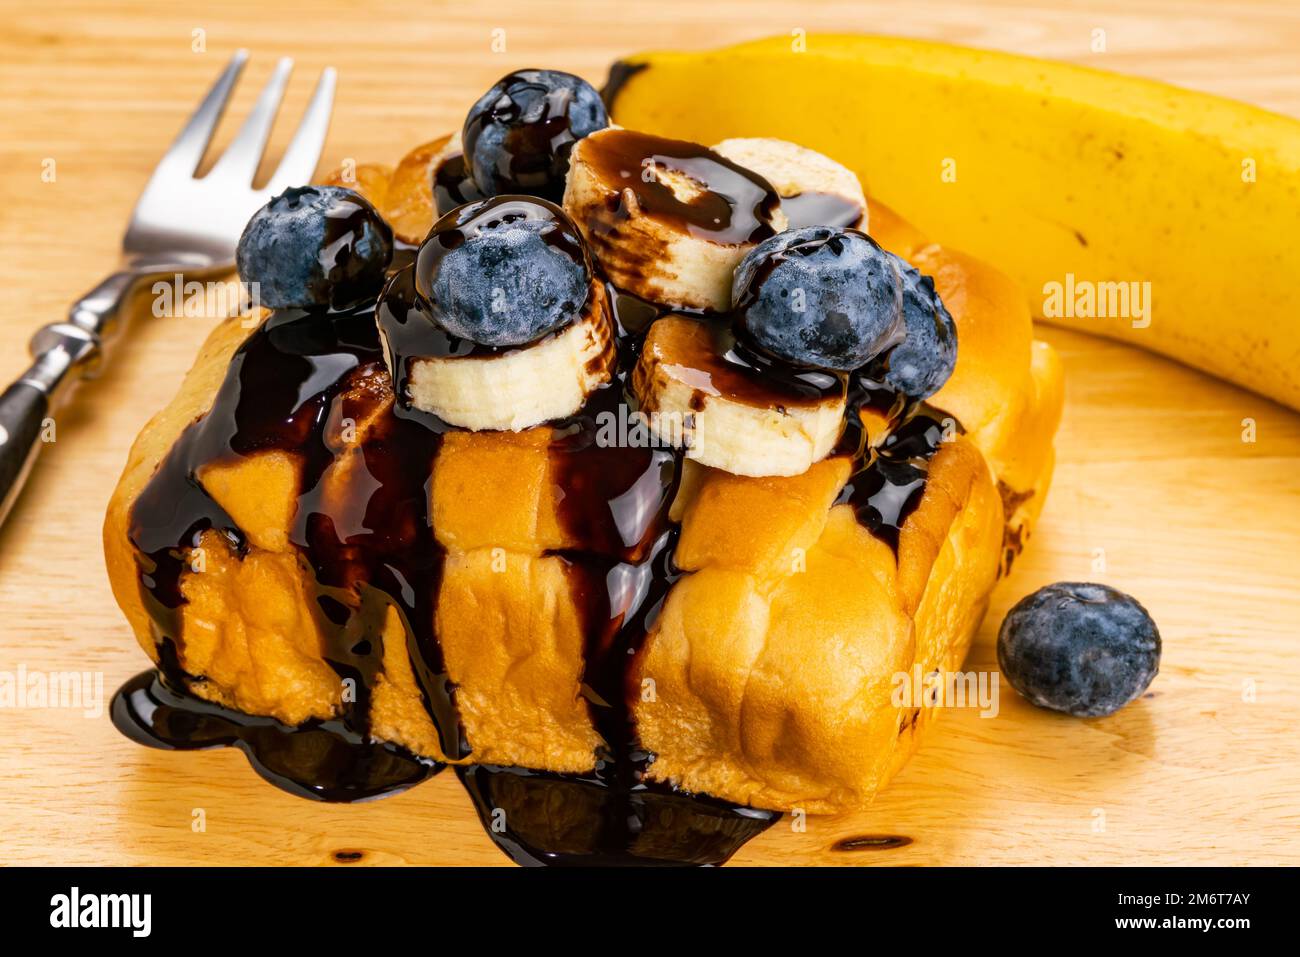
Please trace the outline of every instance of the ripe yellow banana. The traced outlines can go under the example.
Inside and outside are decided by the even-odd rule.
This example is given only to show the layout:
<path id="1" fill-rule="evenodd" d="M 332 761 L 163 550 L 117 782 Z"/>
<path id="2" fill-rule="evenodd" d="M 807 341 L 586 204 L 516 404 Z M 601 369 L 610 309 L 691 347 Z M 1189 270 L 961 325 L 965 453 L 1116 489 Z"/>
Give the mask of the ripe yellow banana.
<path id="1" fill-rule="evenodd" d="M 709 144 L 728 137 L 779 136 L 821 152 L 854 169 L 870 193 L 903 213 L 927 234 L 998 265 L 1023 285 L 1035 316 L 1147 347 L 1300 409 L 1300 122 L 1243 104 L 1148 81 L 1069 65 L 946 45 L 872 36 L 811 35 L 801 44 L 783 36 L 707 53 L 647 53 L 616 64 L 610 83 L 613 119 L 622 126 Z"/>

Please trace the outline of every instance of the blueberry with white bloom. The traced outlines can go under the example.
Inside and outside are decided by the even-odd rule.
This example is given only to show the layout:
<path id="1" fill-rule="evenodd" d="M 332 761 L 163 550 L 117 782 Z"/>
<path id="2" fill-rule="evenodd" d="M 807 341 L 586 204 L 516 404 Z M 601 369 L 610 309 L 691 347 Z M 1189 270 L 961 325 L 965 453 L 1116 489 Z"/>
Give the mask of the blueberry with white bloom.
<path id="1" fill-rule="evenodd" d="M 579 316 L 588 298 L 591 271 L 590 260 L 576 226 L 559 207 L 535 197 L 506 195 L 466 204 L 440 219 L 422 246 L 416 270 L 416 289 L 433 308 L 438 323 L 451 335 L 486 346 L 507 347 L 530 344 Z"/>
<path id="2" fill-rule="evenodd" d="M 736 335 L 744 342 L 793 365 L 841 371 L 855 370 L 904 338 L 902 283 L 895 260 L 867 235 L 854 229 L 815 226 L 788 230 L 761 242 L 744 257 L 733 276 L 732 297 Z"/>
<path id="3" fill-rule="evenodd" d="M 392 231 L 375 208 L 358 193 L 341 187 L 289 187 L 256 212 L 245 227 L 237 248 L 236 263 L 242 282 L 257 285 L 258 302 L 269 308 L 328 306 L 339 308 L 353 305 L 377 294 L 391 259 L 393 244 Z"/>
<path id="4" fill-rule="evenodd" d="M 1035 705 L 1081 717 L 1098 717 L 1112 714 L 1145 692 L 1158 671 L 1162 645 L 1157 627 L 1143 606 L 1130 596 L 1101 584 L 1061 582 L 1045 586 L 1017 603 L 1006 616 L 999 633 L 997 649 L 999 667 L 1015 689 Z"/>
<path id="5" fill-rule="evenodd" d="M 468 170 L 479 189 L 488 196 L 512 193 L 535 195 L 559 203 L 564 191 L 570 153 L 576 141 L 609 125 L 608 115 L 599 94 L 589 83 L 571 74 L 550 70 L 520 70 L 503 77 L 473 105 L 462 130 L 463 149 Z"/>

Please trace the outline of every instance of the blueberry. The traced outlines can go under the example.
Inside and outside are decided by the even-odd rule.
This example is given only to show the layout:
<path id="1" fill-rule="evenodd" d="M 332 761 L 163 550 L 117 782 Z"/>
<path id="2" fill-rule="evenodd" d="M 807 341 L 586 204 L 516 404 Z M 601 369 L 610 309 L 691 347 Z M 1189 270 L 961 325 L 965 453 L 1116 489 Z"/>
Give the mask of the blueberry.
<path id="1" fill-rule="evenodd" d="M 240 277 L 246 284 L 256 283 L 259 304 L 272 308 L 301 307 L 327 305 L 338 308 L 349 306 L 377 293 L 392 255 L 392 231 L 373 206 L 357 193 L 342 187 L 292 187 L 273 199 L 252 216 L 240 238 L 236 258 Z"/>
<path id="2" fill-rule="evenodd" d="M 1003 674 L 1020 694 L 1038 706 L 1082 717 L 1098 717 L 1112 714 L 1144 692 L 1158 672 L 1162 642 L 1155 624 L 1144 608 L 1130 596 L 1101 584 L 1061 582 L 1045 586 L 1017 603 L 1006 616 L 998 636 L 998 662 Z"/>
<path id="3" fill-rule="evenodd" d="M 893 259 L 864 233 L 850 229 L 816 226 L 785 231 L 760 243 L 744 257 L 733 276 L 732 295 L 735 331 L 740 339 L 778 358 L 797 365 L 842 371 L 857 369 L 902 338 L 901 283 Z"/>
<path id="4" fill-rule="evenodd" d="M 504 195 L 464 205 L 440 219 L 419 251 L 416 269 L 416 290 L 432 307 L 438 322 L 453 336 L 488 346 L 516 346 L 534 342 L 579 315 L 587 299 L 592 263 L 575 225 L 559 207 L 535 197 Z"/>
<path id="5" fill-rule="evenodd" d="M 935 290 L 932 278 L 924 275 L 898 257 L 889 254 L 894 260 L 902 280 L 902 296 L 905 339 L 887 354 L 884 360 L 886 368 L 882 376 L 885 382 L 899 392 L 917 398 L 927 398 L 937 392 L 949 378 L 955 366 L 957 354 L 957 335 L 954 321 Z"/>
<path id="6" fill-rule="evenodd" d="M 597 91 L 587 82 L 568 73 L 546 70 L 522 70 L 504 76 L 472 106 L 462 130 L 463 148 L 469 170 L 476 185 L 487 196 L 509 193 L 536 195 L 558 203 L 563 194 L 570 153 L 575 142 L 608 125 L 608 115 Z"/>

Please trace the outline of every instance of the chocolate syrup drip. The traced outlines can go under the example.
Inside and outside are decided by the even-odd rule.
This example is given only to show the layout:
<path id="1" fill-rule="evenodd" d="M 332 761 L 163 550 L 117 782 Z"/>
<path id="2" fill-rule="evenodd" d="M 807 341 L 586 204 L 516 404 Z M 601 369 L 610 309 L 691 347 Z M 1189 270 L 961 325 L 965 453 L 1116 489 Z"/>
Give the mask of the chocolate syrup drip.
<path id="1" fill-rule="evenodd" d="M 635 195 L 641 209 L 659 220 L 674 223 L 691 234 L 723 244 L 758 242 L 776 234 L 771 221 L 781 199 L 765 178 L 698 144 L 619 129 L 588 138 L 582 155 L 604 183 L 624 183 Z M 701 187 L 692 197 L 682 198 L 663 179 L 682 176 Z M 620 213 L 623 194 L 621 190 L 615 198 Z"/>
<path id="2" fill-rule="evenodd" d="M 910 837 L 898 835 L 862 835 L 842 839 L 835 842 L 829 849 L 840 852 L 892 850 L 910 845 L 914 841 Z"/>
<path id="3" fill-rule="evenodd" d="M 796 194 L 781 198 L 781 209 L 786 215 L 791 229 L 809 226 L 823 226 L 849 228 L 857 226 L 865 211 L 863 205 L 836 194 L 811 192 Z"/>
<path id="4" fill-rule="evenodd" d="M 297 726 L 287 726 L 271 718 L 248 715 L 200 699 L 170 683 L 158 670 L 144 672 L 127 682 L 114 697 L 110 714 L 117 729 L 139 744 L 170 750 L 192 750 L 234 746 L 242 750 L 257 773 L 269 782 L 297 796 L 331 802 L 356 802 L 403 790 L 437 773 L 442 766 L 390 743 L 370 741 L 338 719 L 309 721 Z"/>
<path id="5" fill-rule="evenodd" d="M 396 356 L 422 354 L 431 324 L 417 293 L 419 263 L 397 270 L 377 305 L 336 312 L 285 310 L 273 315 L 237 350 L 210 412 L 183 433 L 133 507 L 131 528 L 144 599 L 159 640 L 160 669 L 128 682 L 113 701 L 114 723 L 134 740 L 166 749 L 238 746 L 262 776 L 290 792 L 325 800 L 359 800 L 411 786 L 443 766 L 370 738 L 370 692 L 382 666 L 382 625 L 395 608 L 407 634 L 409 656 L 445 754 L 468 756 L 433 624 L 443 557 L 431 526 L 428 484 L 446 425 L 395 400 L 376 328 L 376 318 Z M 655 757 L 639 745 L 633 715 L 641 694 L 636 658 L 679 572 L 672 559 L 678 531 L 667 515 L 681 476 L 681 453 L 633 430 L 638 409 L 627 385 L 647 328 L 665 310 L 609 287 L 618 353 L 617 373 L 577 414 L 553 424 L 548 458 L 568 547 L 553 554 L 564 561 L 585 634 L 581 692 L 602 743 L 590 773 L 568 774 L 480 765 L 456 767 L 492 839 L 519 864 L 718 865 L 781 817 L 779 813 L 734 805 L 646 779 Z M 212 530 L 238 560 L 248 551 L 247 533 L 203 490 L 201 470 L 265 450 L 289 451 L 302 463 L 290 540 L 313 575 L 313 610 L 331 667 L 356 683 L 356 696 L 339 717 L 294 728 L 208 703 L 188 690 L 205 679 L 182 671 L 181 577 L 204 533 Z M 708 372 L 731 391 L 774 405 L 848 393 L 847 429 L 836 454 L 851 456 L 856 468 L 839 501 L 852 504 L 862 523 L 897 549 L 899 528 L 921 497 L 928 462 L 943 434 L 939 413 L 859 377 L 786 368 L 735 343 L 724 320 L 695 315 L 718 358 Z M 870 450 L 857 413 L 864 404 L 885 412 L 895 429 L 877 451 Z M 344 440 L 341 423 L 355 422 L 355 441 Z"/>
<path id="6" fill-rule="evenodd" d="M 463 204 L 486 198 L 469 173 L 463 154 L 457 154 L 447 158 L 439 164 L 434 176 L 433 187 L 435 206 L 439 216 L 445 215 Z"/>
<path id="7" fill-rule="evenodd" d="M 840 454 L 850 454 L 856 466 L 834 504 L 851 504 L 860 523 L 898 553 L 901 530 L 907 519 L 919 504 L 924 493 L 930 461 L 952 429 L 961 430 L 955 419 L 925 403 L 899 394 L 880 383 L 855 374 L 851 379 L 848 423 L 839 447 Z M 864 408 L 872 408 L 883 414 L 891 424 L 886 439 L 875 448 L 870 448 L 857 411 Z"/>
<path id="8" fill-rule="evenodd" d="M 422 695 L 446 754 L 464 756 L 459 723 L 433 628 L 434 604 L 442 568 L 442 551 L 435 541 L 429 519 L 428 483 L 441 435 L 426 422 L 390 414 L 392 395 L 379 347 L 373 305 L 341 311 L 282 310 L 269 317 L 235 353 L 209 412 L 183 432 L 135 503 L 129 532 L 141 571 L 141 593 L 151 617 L 172 691 L 179 693 L 204 678 L 183 673 L 178 656 L 184 645 L 181 580 L 205 531 L 216 532 L 238 560 L 247 552 L 246 534 L 202 487 L 202 470 L 270 450 L 291 453 L 298 465 L 296 503 L 288 538 L 313 576 L 311 610 L 323 640 L 322 656 L 346 683 L 339 725 L 362 742 L 370 735 L 370 695 L 382 665 L 384 623 L 395 608 L 408 636 L 408 650 Z M 369 747 L 355 749 L 356 767 L 339 761 L 321 769 L 327 778 L 295 781 L 291 790 L 379 792 L 391 781 L 383 774 L 368 786 L 357 782 L 365 767 L 375 767 Z M 294 737 L 282 747 L 303 752 L 300 760 L 259 754 L 274 735 L 264 730 L 238 738 L 255 766 L 308 767 L 320 735 Z M 165 728 L 136 724 L 133 735 L 168 741 Z M 122 708 L 119 716 L 148 721 L 158 709 Z"/>
<path id="9" fill-rule="evenodd" d="M 704 796 L 687 794 L 656 783 L 643 784 L 630 793 L 614 791 L 590 776 L 565 775 L 483 765 L 457 766 L 456 772 L 472 798 L 485 828 L 496 844 L 516 863 L 526 866 L 714 866 L 724 864 L 740 847 L 770 827 L 781 817 L 780 813 L 735 805 Z M 504 817 L 494 816 L 493 809 L 504 810 Z"/>
<path id="10" fill-rule="evenodd" d="M 633 711 L 642 691 L 635 681 L 637 655 L 669 591 L 681 574 L 672 561 L 678 531 L 667 516 L 681 475 L 678 451 L 658 444 L 645 428 L 637 429 L 636 406 L 627 386 L 641 336 L 661 310 L 651 304 L 611 291 L 621 359 L 612 382 L 594 393 L 580 412 L 553 424 L 549 453 L 551 479 L 559 490 L 558 513 L 567 539 L 578 544 L 552 554 L 564 561 L 585 636 L 581 688 L 594 728 L 603 740 L 590 773 L 571 775 L 477 765 L 456 769 L 493 840 L 510 858 L 523 865 L 671 865 L 723 863 L 747 840 L 771 825 L 781 815 L 694 796 L 645 777 L 654 758 L 637 740 Z"/>
<path id="11" fill-rule="evenodd" d="M 395 238 L 393 246 L 393 251 L 389 269 L 390 275 L 414 263 L 420 246 L 411 244 Z"/>

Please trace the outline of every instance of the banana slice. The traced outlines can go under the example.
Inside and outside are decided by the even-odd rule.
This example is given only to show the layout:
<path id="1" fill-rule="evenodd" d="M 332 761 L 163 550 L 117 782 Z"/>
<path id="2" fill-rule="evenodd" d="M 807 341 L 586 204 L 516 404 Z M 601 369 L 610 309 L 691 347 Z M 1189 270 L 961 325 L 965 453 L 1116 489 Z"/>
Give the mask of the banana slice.
<path id="1" fill-rule="evenodd" d="M 781 206 L 791 228 L 816 225 L 850 227 L 867 231 L 868 215 L 864 191 L 856 175 L 847 168 L 824 155 L 791 142 L 772 138 L 732 138 L 715 144 L 713 151 L 759 174 L 772 184 L 781 198 Z"/>
<path id="2" fill-rule="evenodd" d="M 725 332 L 708 322 L 680 316 L 667 316 L 656 321 L 650 328 L 633 375 L 633 389 L 652 432 L 660 441 L 684 447 L 686 458 L 742 476 L 787 476 L 800 474 L 832 451 L 841 434 L 846 403 L 845 378 L 829 372 L 777 373 L 757 368 L 735 352 Z"/>
<path id="3" fill-rule="evenodd" d="M 669 307 L 724 311 L 729 308 L 732 271 L 750 248 L 787 227 L 777 192 L 762 176 L 698 144 L 612 127 L 583 138 L 572 151 L 563 208 L 575 221 L 608 276 L 620 289 Z"/>
<path id="4" fill-rule="evenodd" d="M 577 412 L 592 392 L 610 380 L 615 361 L 611 316 L 604 285 L 593 280 L 583 314 L 569 325 L 534 344 L 503 352 L 444 356 L 414 356 L 406 360 L 405 393 L 412 406 L 435 415 L 451 425 L 475 431 L 518 431 Z"/>

